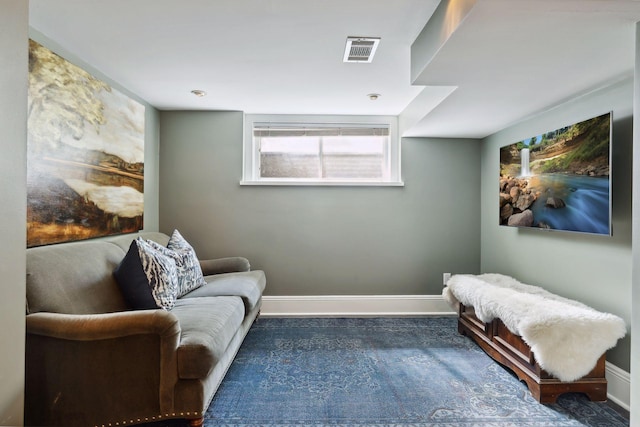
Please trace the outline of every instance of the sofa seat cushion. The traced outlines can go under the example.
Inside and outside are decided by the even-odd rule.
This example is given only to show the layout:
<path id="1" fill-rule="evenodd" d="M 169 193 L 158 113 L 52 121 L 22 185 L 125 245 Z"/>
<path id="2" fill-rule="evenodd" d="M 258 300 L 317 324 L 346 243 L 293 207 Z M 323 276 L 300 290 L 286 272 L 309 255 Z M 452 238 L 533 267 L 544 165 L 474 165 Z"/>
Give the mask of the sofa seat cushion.
<path id="1" fill-rule="evenodd" d="M 260 303 L 261 297 L 266 285 L 266 278 L 264 272 L 260 270 L 253 270 L 255 271 L 227 273 L 210 276 L 205 276 L 206 284 L 182 297 L 184 299 L 190 299 L 194 297 L 221 296 L 238 296 L 243 299 L 247 313 L 251 311 Z"/>
<path id="2" fill-rule="evenodd" d="M 180 343 L 177 353 L 178 375 L 180 379 L 204 379 L 221 359 L 234 336 L 239 329 L 244 317 L 244 306 L 241 298 L 233 296 L 221 296 L 223 297 L 184 298 L 177 300 L 172 312 L 179 320 L 181 331 Z"/>

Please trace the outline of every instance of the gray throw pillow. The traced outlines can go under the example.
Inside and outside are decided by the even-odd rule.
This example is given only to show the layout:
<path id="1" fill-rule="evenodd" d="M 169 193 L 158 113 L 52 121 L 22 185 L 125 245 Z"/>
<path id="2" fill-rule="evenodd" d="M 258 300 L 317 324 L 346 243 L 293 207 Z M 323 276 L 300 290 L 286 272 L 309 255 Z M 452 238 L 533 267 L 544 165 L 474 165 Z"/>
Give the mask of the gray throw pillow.
<path id="1" fill-rule="evenodd" d="M 174 306 L 177 295 L 178 285 L 178 277 L 175 259 L 164 254 L 149 244 L 143 239 L 139 237 L 136 241 L 143 270 L 148 279 L 152 295 L 158 307 L 170 310 Z"/>
<path id="2" fill-rule="evenodd" d="M 194 249 L 179 232 L 175 229 L 171 236 L 166 249 L 173 251 L 176 255 L 171 255 L 175 260 L 178 272 L 178 289 L 177 296 L 180 297 L 206 284 L 198 258 Z"/>

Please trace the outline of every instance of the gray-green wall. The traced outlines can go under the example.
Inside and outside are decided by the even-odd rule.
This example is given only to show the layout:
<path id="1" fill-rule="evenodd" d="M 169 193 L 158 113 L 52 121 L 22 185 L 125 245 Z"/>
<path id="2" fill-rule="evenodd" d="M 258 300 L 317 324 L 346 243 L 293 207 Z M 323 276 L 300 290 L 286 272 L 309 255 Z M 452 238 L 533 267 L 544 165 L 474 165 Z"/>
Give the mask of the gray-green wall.
<path id="1" fill-rule="evenodd" d="M 629 78 L 614 85 L 579 97 L 530 119 L 505 129 L 483 140 L 481 157 L 482 169 L 482 185 L 481 268 L 483 272 L 497 272 L 513 276 L 523 282 L 542 286 L 552 292 L 581 301 L 597 309 L 621 316 L 629 326 L 631 319 L 631 214 L 633 79 Z M 603 113 L 613 111 L 613 130 L 611 182 L 612 186 L 612 215 L 613 237 L 608 237 L 562 232 L 549 232 L 498 226 L 498 199 L 499 147 Z M 630 371 L 630 334 L 608 353 L 608 360 L 625 371 Z"/>
<path id="2" fill-rule="evenodd" d="M 239 112 L 164 112 L 160 112 L 160 229 L 166 233 L 178 228 L 195 246 L 200 257 L 247 256 L 255 269 L 265 269 L 268 281 L 266 295 L 438 295 L 442 290 L 442 272 L 462 272 L 475 273 L 479 271 L 480 213 L 479 157 L 480 147 L 476 140 L 403 139 L 402 144 L 402 171 L 405 187 L 312 187 L 240 186 L 242 162 L 243 114 Z"/>
<path id="3" fill-rule="evenodd" d="M 25 303 L 26 190 L 26 135 L 28 48 L 28 0 L 2 0 L 0 14 L 0 56 L 2 65 L 0 69 L 0 143 L 0 180 L 2 184 L 0 191 L 0 233 L 2 237 L 0 248 L 0 321 L 2 325 L 0 331 L 0 426 L 15 426 L 23 424 L 24 389 Z"/>
<path id="4" fill-rule="evenodd" d="M 636 23 L 635 44 L 635 72 L 633 92 L 634 102 L 633 162 L 635 166 L 633 170 L 633 193 L 632 216 L 633 229 L 632 238 L 632 290 L 631 294 L 632 314 L 631 329 L 640 330 L 640 167 L 636 166 L 640 164 L 640 23 Z M 640 340 L 633 338 L 631 348 L 631 362 L 630 366 L 631 382 L 630 411 L 631 415 L 630 426 L 640 425 Z"/>

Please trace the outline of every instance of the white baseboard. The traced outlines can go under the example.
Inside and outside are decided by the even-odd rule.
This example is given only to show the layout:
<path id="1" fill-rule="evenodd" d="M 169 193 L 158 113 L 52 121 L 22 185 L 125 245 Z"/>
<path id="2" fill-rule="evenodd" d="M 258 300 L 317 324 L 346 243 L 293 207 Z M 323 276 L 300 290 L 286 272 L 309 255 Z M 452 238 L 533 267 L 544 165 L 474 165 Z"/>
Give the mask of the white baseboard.
<path id="1" fill-rule="evenodd" d="M 261 317 L 363 317 L 449 315 L 456 314 L 440 295 L 386 295 L 344 296 L 264 296 L 261 312 Z M 615 403 L 626 410 L 630 410 L 630 390 L 631 382 L 629 373 L 606 361 L 605 373 L 608 383 L 608 398 Z"/>
<path id="2" fill-rule="evenodd" d="M 433 315 L 451 315 L 455 313 L 443 299 L 440 295 L 389 295 L 379 296 L 375 295 L 355 296 L 264 296 L 261 312 L 261 316 L 270 317 L 344 317 L 371 316 L 410 316 Z"/>
<path id="3" fill-rule="evenodd" d="M 631 382 L 630 373 L 625 371 L 614 365 L 606 361 L 605 368 L 605 375 L 608 383 L 607 386 L 607 395 L 609 399 L 621 407 L 630 412 L 630 394 Z"/>

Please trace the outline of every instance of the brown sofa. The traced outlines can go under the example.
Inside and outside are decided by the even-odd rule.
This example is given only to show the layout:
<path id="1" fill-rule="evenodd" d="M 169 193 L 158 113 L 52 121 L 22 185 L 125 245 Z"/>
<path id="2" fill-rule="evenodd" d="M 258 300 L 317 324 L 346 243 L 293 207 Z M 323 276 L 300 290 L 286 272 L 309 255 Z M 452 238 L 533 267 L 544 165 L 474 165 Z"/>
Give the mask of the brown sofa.
<path id="1" fill-rule="evenodd" d="M 202 425 L 204 414 L 251 325 L 258 316 L 266 281 L 263 271 L 251 271 L 247 259 L 238 257 L 200 262 L 207 284 L 178 299 L 173 309 L 129 310 L 112 272 L 123 259 L 132 240 L 139 236 L 166 245 L 170 237 L 161 233 L 145 232 L 131 235 L 27 249 L 27 309 L 25 423 L 29 425 L 80 426 L 121 426 L 174 418 L 186 418 L 192 426 Z"/>

